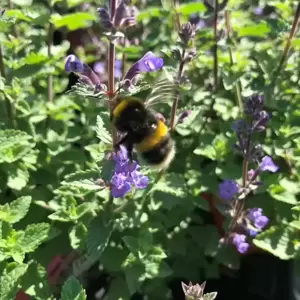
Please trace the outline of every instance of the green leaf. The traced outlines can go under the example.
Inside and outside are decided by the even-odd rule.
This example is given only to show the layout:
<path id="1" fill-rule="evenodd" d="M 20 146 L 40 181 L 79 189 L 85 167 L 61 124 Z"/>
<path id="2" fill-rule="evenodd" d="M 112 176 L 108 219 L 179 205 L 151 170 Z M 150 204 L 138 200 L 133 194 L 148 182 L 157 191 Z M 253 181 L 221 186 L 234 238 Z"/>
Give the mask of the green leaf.
<path id="1" fill-rule="evenodd" d="M 95 261 L 98 260 L 104 250 L 108 244 L 110 236 L 111 236 L 112 232 L 112 227 L 110 223 L 109 224 L 105 223 L 102 216 L 98 216 L 92 220 L 88 227 L 88 234 L 86 243 L 88 255 L 90 259 Z"/>
<path id="2" fill-rule="evenodd" d="M 25 196 L 17 199 L 11 202 L 10 205 L 6 204 L 2 206 L 1 204 L 0 209 L 0 220 L 2 220 L 12 224 L 16 223 L 25 217 L 29 209 L 32 200 L 30 196 Z"/>
<path id="3" fill-rule="evenodd" d="M 39 300 L 44 300 L 53 299 L 53 297 L 51 297 L 51 290 L 49 286 L 47 273 L 44 267 L 39 264 L 35 262 L 32 262 L 28 264 L 28 268 L 24 276 L 22 277 L 20 285 L 24 291 L 27 295 L 34 296 L 34 299 Z"/>
<path id="4" fill-rule="evenodd" d="M 72 248 L 76 250 L 77 249 L 83 246 L 84 243 L 87 235 L 87 230 L 86 226 L 82 223 L 78 223 L 73 226 L 69 234 L 70 242 Z"/>
<path id="5" fill-rule="evenodd" d="M 206 9 L 205 5 L 201 2 L 197 3 L 191 3 L 183 4 L 178 7 L 178 12 L 182 14 L 183 15 L 187 16 L 194 13 L 201 13 L 206 12 L 207 9 Z"/>
<path id="6" fill-rule="evenodd" d="M 144 279 L 145 268 L 141 263 L 137 262 L 135 262 L 126 267 L 125 272 L 125 276 L 128 288 L 132 296 L 140 287 Z"/>
<path id="7" fill-rule="evenodd" d="M 89 27 L 96 18 L 95 16 L 89 13 L 85 12 L 76 12 L 78 13 L 74 13 L 63 15 L 64 16 L 58 15 L 52 15 L 51 17 L 51 21 L 57 29 L 63 27 L 67 27 L 68 30 L 73 31 L 80 28 L 85 28 Z"/>
<path id="8" fill-rule="evenodd" d="M 269 252 L 283 260 L 292 259 L 296 255 L 296 251 L 295 247 L 296 243 L 299 239 L 299 235 L 298 230 L 296 230 L 287 225 L 282 225 L 280 226 L 273 226 L 267 230 L 257 236 L 253 241 L 256 246 L 264 250 Z"/>
<path id="9" fill-rule="evenodd" d="M 203 296 L 202 300 L 214 300 L 217 296 L 218 293 L 216 292 L 210 292 L 212 293 L 207 293 L 204 295 Z"/>
<path id="10" fill-rule="evenodd" d="M 15 296 L 18 290 L 18 285 L 20 278 L 26 271 L 28 267 L 29 266 L 25 264 L 9 263 L 4 270 L 0 278 L 0 299 L 14 299 Z"/>
<path id="11" fill-rule="evenodd" d="M 109 132 L 105 127 L 105 124 L 108 124 L 108 113 L 102 113 L 102 114 L 97 116 L 97 129 L 96 127 L 97 136 L 101 141 L 107 144 L 112 144 L 112 138 Z M 106 122 L 103 121 L 106 119 Z"/>
<path id="12" fill-rule="evenodd" d="M 11 163 L 17 160 L 22 158 L 34 145 L 30 140 L 33 138 L 24 132 L 17 130 L 0 130 L 0 163 L 6 162 Z"/>
<path id="13" fill-rule="evenodd" d="M 64 284 L 62 288 L 61 298 L 59 299 L 64 300 L 84 300 L 86 299 L 86 295 L 85 291 L 82 287 L 79 282 L 74 276 L 70 276 L 66 282 Z"/>
<path id="14" fill-rule="evenodd" d="M 25 187 L 29 180 L 29 173 L 24 163 L 19 163 L 15 165 L 11 165 L 7 168 L 8 176 L 7 186 L 14 190 L 18 190 L 17 191 L 21 190 Z"/>
<path id="15" fill-rule="evenodd" d="M 238 29 L 238 36 L 241 37 L 246 37 L 244 36 L 251 37 L 249 36 L 256 37 L 262 37 L 262 38 L 266 36 L 266 34 L 270 32 L 270 29 L 266 22 L 259 22 L 261 23 L 245 26 Z"/>
<path id="16" fill-rule="evenodd" d="M 46 223 L 39 223 L 37 224 L 31 224 L 26 227 L 24 236 L 23 237 L 18 243 L 19 243 L 25 253 L 33 252 L 36 248 L 48 238 L 48 234 L 50 229 L 50 224 Z"/>

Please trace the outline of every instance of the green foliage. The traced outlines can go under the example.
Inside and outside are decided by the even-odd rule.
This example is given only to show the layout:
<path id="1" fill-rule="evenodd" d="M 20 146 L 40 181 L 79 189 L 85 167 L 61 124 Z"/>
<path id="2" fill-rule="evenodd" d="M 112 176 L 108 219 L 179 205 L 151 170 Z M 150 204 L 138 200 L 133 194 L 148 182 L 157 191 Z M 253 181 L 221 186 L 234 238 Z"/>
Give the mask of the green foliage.
<path id="1" fill-rule="evenodd" d="M 115 39 L 116 59 L 122 61 L 122 74 L 149 50 L 164 59 L 163 71 L 140 74 L 129 88 L 122 86 L 115 96 L 133 95 L 139 97 L 164 116 L 169 124 L 174 97 L 178 91 L 179 100 L 175 120 L 187 109 L 192 113 L 182 122 L 177 124 L 172 136 L 176 144 L 176 155 L 168 170 L 161 173 L 142 163 L 134 153 L 134 158 L 141 165 L 139 171 L 150 178 L 145 190 L 134 188 L 123 198 L 112 198 L 110 193 L 115 161 L 111 159 L 113 139 L 109 108 L 112 104 L 107 88 L 109 66 L 105 64 L 103 73 L 99 74 L 102 90 L 82 82 L 74 82 L 74 76 L 69 76 L 64 69 L 64 58 L 71 52 L 93 68 L 95 63 L 107 61 L 108 45 L 114 34 L 104 32 L 96 11 L 99 1 L 61 0 L 44 1 L 12 0 L 11 5 L 0 18 L 0 274 L 0 300 L 12 300 L 20 290 L 36 300 L 81 300 L 89 298 L 89 284 L 92 277 L 107 274 L 109 281 L 104 300 L 130 299 L 136 292 L 150 299 L 163 300 L 172 299 L 169 283 L 175 278 L 184 278 L 188 281 L 201 282 L 240 269 L 240 254 L 220 242 L 222 230 L 227 228 L 232 218 L 228 213 L 228 205 L 216 197 L 220 180 L 229 179 L 242 183 L 242 158 L 231 146 L 237 141 L 231 124 L 242 116 L 240 98 L 244 106 L 246 97 L 256 94 L 264 94 L 266 111 L 273 115 L 265 132 L 258 133 L 256 137 L 266 155 L 271 156 L 281 169 L 275 174 L 264 172 L 258 177 L 263 184 L 248 195 L 246 208 L 261 207 L 270 220 L 269 227 L 254 238 L 248 237 L 248 242 L 263 251 L 284 260 L 293 260 L 299 265 L 300 251 L 299 232 L 300 228 L 299 181 L 300 159 L 300 78 L 299 65 L 300 35 L 296 31 L 287 55 L 277 71 L 290 31 L 298 1 L 269 1 L 268 5 L 274 16 L 266 12 L 260 16 L 254 14 L 254 1 L 231 0 L 218 12 L 217 53 L 214 53 L 214 1 L 175 1 L 167 0 L 133 1 L 138 8 L 137 25 L 115 33 L 129 40 Z M 184 44 L 178 43 L 177 16 L 183 25 L 194 13 L 206 22 L 204 27 L 200 27 L 185 52 L 196 50 L 195 57 L 183 66 L 183 77 L 177 81 L 180 72 L 179 59 Z M 217 293 L 206 293 L 200 300 L 214 300 Z M 225 21 L 225 9 L 230 23 L 230 32 Z M 248 168 L 253 170 L 258 164 L 250 161 Z M 119 75 L 115 77 L 115 89 L 119 88 Z M 108 6 L 108 1 L 101 1 L 101 5 Z M 116 65 L 115 76 L 120 71 Z"/>

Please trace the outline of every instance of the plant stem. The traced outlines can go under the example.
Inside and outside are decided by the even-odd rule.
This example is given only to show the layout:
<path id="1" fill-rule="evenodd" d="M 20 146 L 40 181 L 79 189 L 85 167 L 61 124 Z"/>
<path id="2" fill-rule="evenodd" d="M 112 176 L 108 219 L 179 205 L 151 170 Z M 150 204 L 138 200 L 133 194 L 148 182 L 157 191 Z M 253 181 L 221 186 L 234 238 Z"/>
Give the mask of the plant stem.
<path id="1" fill-rule="evenodd" d="M 215 0 L 214 3 L 214 16 L 213 25 L 214 43 L 213 49 L 214 63 L 213 75 L 214 81 L 214 92 L 216 93 L 218 86 L 218 44 L 217 28 L 218 20 L 218 13 L 219 7 L 218 0 Z"/>
<path id="2" fill-rule="evenodd" d="M 235 91 L 238 107 L 239 105 L 240 113 L 243 114 L 243 105 L 241 92 L 240 81 L 238 80 L 235 84 Z M 230 12 L 226 10 L 225 13 L 225 22 L 227 34 L 227 38 L 229 41 L 230 37 L 231 30 L 230 21 Z M 233 58 L 232 49 L 230 45 L 229 44 L 228 49 L 230 60 L 230 65 L 233 66 L 234 62 Z"/>
<path id="3" fill-rule="evenodd" d="M 47 35 L 47 50 L 48 58 L 50 59 L 52 55 L 51 51 L 53 35 L 53 27 L 52 23 L 49 22 L 49 25 Z M 52 102 L 53 98 L 53 78 L 52 74 L 49 74 L 48 77 L 48 102 Z M 50 8 L 50 15 L 52 12 L 52 8 Z"/>
<path id="4" fill-rule="evenodd" d="M 115 85 L 114 77 L 115 61 L 115 44 L 111 40 L 109 44 L 108 55 L 108 95 L 110 100 L 114 99 Z M 112 21 L 115 15 L 117 0 L 110 0 L 110 17 Z M 115 145 L 116 137 L 116 131 L 114 127 L 112 127 L 112 133 L 113 145 Z M 109 103 L 109 110 L 111 114 L 113 108 L 112 104 L 112 100 Z"/>
<path id="5" fill-rule="evenodd" d="M 14 109 L 13 104 L 5 95 L 5 102 L 8 125 L 9 123 L 11 127 L 15 128 L 16 124 L 15 125 L 14 114 Z M 2 78 L 6 79 L 5 70 L 3 59 L 2 47 L 0 44 L 0 71 Z"/>
<path id="6" fill-rule="evenodd" d="M 295 34 L 297 27 L 298 22 L 300 17 L 300 2 L 298 2 L 297 10 L 296 11 L 292 25 L 289 36 L 286 43 L 284 50 L 279 63 L 278 66 L 274 72 L 273 78 L 270 85 L 271 86 L 275 85 L 277 79 L 283 66 L 285 61 L 286 61 L 291 44 L 291 42 Z"/>
<path id="7" fill-rule="evenodd" d="M 176 85 L 174 93 L 174 97 L 171 111 L 170 126 L 170 131 L 173 131 L 175 127 L 176 123 L 175 125 L 176 114 L 179 100 L 179 88 L 180 80 L 182 76 L 184 65 L 184 59 L 186 50 L 184 48 L 182 51 L 181 60 L 179 64 L 179 66 L 176 81 Z"/>

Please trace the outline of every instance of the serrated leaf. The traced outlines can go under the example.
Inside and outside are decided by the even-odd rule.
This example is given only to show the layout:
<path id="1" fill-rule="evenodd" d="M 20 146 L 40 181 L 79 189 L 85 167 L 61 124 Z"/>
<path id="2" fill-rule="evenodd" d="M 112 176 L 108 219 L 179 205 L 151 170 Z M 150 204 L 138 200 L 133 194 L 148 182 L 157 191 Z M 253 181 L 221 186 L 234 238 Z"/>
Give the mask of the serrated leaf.
<path id="1" fill-rule="evenodd" d="M 267 230 L 257 236 L 253 241 L 256 246 L 264 250 L 269 252 L 283 260 L 287 260 L 293 258 L 296 254 L 295 244 L 294 242 L 299 240 L 299 235 L 298 231 L 291 227 L 287 225 L 283 225 L 281 226 L 273 226 Z"/>
<path id="2" fill-rule="evenodd" d="M 33 252 L 38 246 L 48 238 L 48 234 L 50 229 L 50 224 L 46 223 L 39 223 L 37 224 L 31 224 L 26 227 L 24 236 L 23 237 L 19 242 L 20 245 L 25 253 Z"/>
<path id="3" fill-rule="evenodd" d="M 82 223 L 77 223 L 79 224 L 76 224 L 72 227 L 70 232 L 69 233 L 70 242 L 71 246 L 73 249 L 77 249 L 81 247 L 84 244 L 86 236 L 87 236 L 87 230 L 86 226 Z"/>
<path id="4" fill-rule="evenodd" d="M 10 165 L 7 168 L 8 175 L 7 186 L 14 190 L 16 190 L 18 191 L 24 188 L 26 185 L 29 179 L 29 173 L 25 165 L 20 163 L 16 165 Z"/>
<path id="5" fill-rule="evenodd" d="M 202 2 L 198 3 L 197 3 L 191 2 L 193 3 L 182 4 L 178 7 L 177 11 L 183 15 L 190 15 L 194 13 L 198 13 L 205 12 L 207 10 L 205 6 Z"/>
<path id="6" fill-rule="evenodd" d="M 30 137 L 27 133 L 17 130 L 0 130 L 0 163 L 7 162 L 7 163 L 11 163 L 17 160 L 22 158 L 34 145 L 35 144 L 30 141 L 31 139 L 31 135 Z"/>
<path id="7" fill-rule="evenodd" d="M 246 37 L 244 36 L 251 37 L 249 36 L 256 37 L 265 37 L 268 32 L 269 34 L 270 30 L 270 29 L 266 22 L 259 22 L 261 23 L 245 26 L 238 29 L 238 36 L 241 37 Z"/>
<path id="8" fill-rule="evenodd" d="M 98 216 L 91 221 L 88 227 L 88 234 L 86 243 L 88 255 L 90 259 L 95 261 L 98 260 L 108 243 L 113 230 L 112 226 L 109 222 L 109 224 L 105 223 L 102 216 Z"/>
<path id="9" fill-rule="evenodd" d="M 29 196 L 25 196 L 17 199 L 11 202 L 10 205 L 6 204 L 2 206 L 1 204 L 0 209 L 0 219 L 9 223 L 16 223 L 26 216 L 27 213 L 29 209 L 31 202 L 31 197 Z"/>
<path id="10" fill-rule="evenodd" d="M 26 271 L 28 267 L 28 265 L 24 264 L 11 263 L 6 266 L 0 278 L 0 299 L 14 299 L 18 289 L 18 285 L 20 278 Z"/>
<path id="11" fill-rule="evenodd" d="M 102 114 L 97 116 L 97 129 L 96 127 L 97 136 L 101 141 L 107 144 L 112 144 L 112 138 L 109 132 L 105 127 L 105 124 L 104 119 L 106 118 L 108 122 L 108 114 L 104 113 Z M 106 123 L 107 125 L 107 122 Z"/>
<path id="12" fill-rule="evenodd" d="M 64 300 L 85 300 L 86 298 L 86 293 L 84 289 L 82 287 L 79 282 L 74 276 L 70 276 L 66 282 L 64 284 L 62 288 L 61 298 L 59 299 Z"/>
<path id="13" fill-rule="evenodd" d="M 204 294 L 202 299 L 205 300 L 214 300 L 217 296 L 218 293 L 216 292 L 212 292 L 210 293 L 206 293 L 205 296 Z"/>

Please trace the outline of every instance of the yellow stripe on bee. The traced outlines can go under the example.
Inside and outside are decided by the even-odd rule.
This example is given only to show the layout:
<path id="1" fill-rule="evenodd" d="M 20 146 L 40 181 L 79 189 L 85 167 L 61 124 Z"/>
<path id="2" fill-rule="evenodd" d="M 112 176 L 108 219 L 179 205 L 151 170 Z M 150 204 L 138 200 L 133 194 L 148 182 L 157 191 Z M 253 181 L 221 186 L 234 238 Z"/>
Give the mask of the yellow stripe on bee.
<path id="1" fill-rule="evenodd" d="M 133 102 L 137 102 L 140 101 L 133 97 L 126 97 L 128 98 L 124 98 L 117 104 L 112 113 L 113 119 L 116 118 L 118 118 L 121 114 L 128 106 L 128 104 Z"/>
<path id="2" fill-rule="evenodd" d="M 143 141 L 138 144 L 135 145 L 136 150 L 140 152 L 145 152 L 149 150 L 150 150 L 162 140 L 168 133 L 168 127 L 161 121 L 159 119 L 156 127 L 154 131 L 148 136 L 143 139 Z"/>

